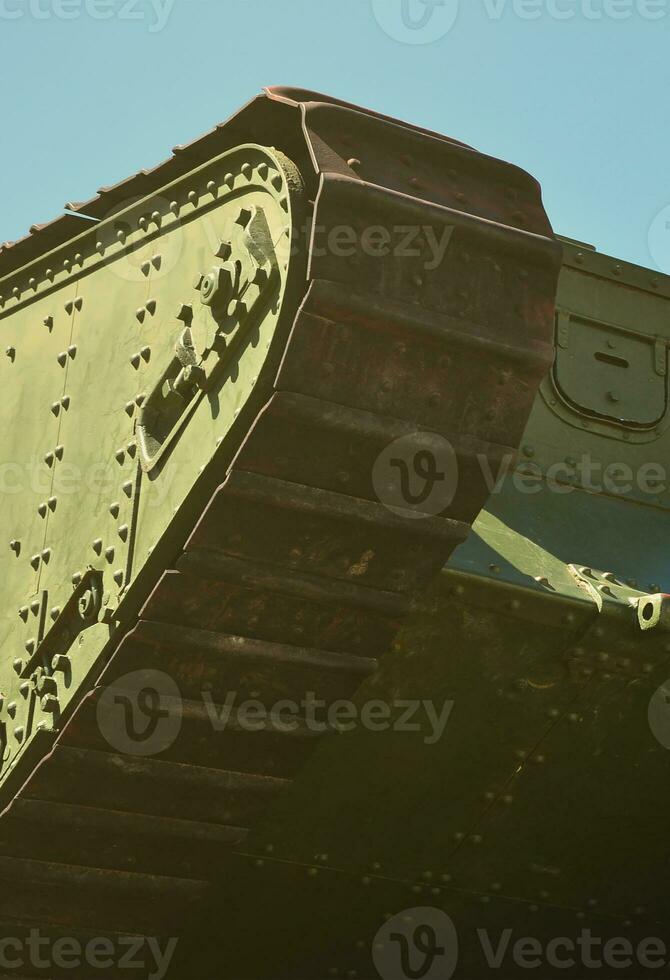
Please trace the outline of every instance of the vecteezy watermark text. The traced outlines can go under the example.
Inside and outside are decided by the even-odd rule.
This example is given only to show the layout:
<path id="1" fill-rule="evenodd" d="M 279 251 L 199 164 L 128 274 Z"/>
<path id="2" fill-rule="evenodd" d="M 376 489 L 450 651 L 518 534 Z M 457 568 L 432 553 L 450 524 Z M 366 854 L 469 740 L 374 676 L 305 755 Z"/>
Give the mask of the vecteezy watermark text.
<path id="1" fill-rule="evenodd" d="M 480 0 L 481 6 L 468 2 L 467 7 L 469 13 L 477 9 L 490 21 L 497 22 L 506 17 L 514 17 L 520 21 L 533 22 L 543 19 L 561 23 L 580 19 L 590 22 L 614 21 L 625 22 L 635 18 L 654 23 L 670 15 L 670 0 Z M 460 0 L 372 0 L 372 11 L 379 25 L 388 36 L 397 41 L 412 45 L 428 44 L 441 40 L 455 27 L 461 7 Z"/>
<path id="2" fill-rule="evenodd" d="M 637 494 L 655 499 L 668 491 L 668 471 L 662 463 L 648 460 L 635 468 L 623 461 L 602 462 L 585 453 L 556 460 L 546 459 L 542 465 L 529 457 L 518 463 L 516 454 L 508 453 L 493 463 L 485 453 L 478 453 L 469 459 L 468 479 L 475 479 L 473 471 L 480 471 L 476 479 L 491 494 L 500 493 L 509 483 L 515 492 L 524 495 L 535 495 L 545 490 L 558 495 L 570 494 L 579 489 L 590 493 L 616 496 Z M 393 441 L 382 450 L 373 466 L 373 485 L 378 498 L 391 511 L 418 518 L 437 515 L 450 507 L 458 492 L 461 478 L 459 457 L 450 442 L 434 432 L 416 432 Z"/>
<path id="3" fill-rule="evenodd" d="M 450 225 L 414 225 L 396 224 L 387 226 L 380 224 L 359 227 L 343 224 L 331 226 L 307 223 L 292 228 L 290 249 L 292 255 L 309 247 L 313 259 L 331 256 L 337 258 L 351 258 L 357 255 L 377 259 L 390 256 L 401 259 L 420 259 L 420 267 L 427 271 L 436 271 L 443 263 L 455 229 Z"/>
<path id="4" fill-rule="evenodd" d="M 175 0 L 0 0 L 0 20 L 18 21 L 24 19 L 32 19 L 38 21 L 59 20 L 70 21 L 85 17 L 95 21 L 108 21 L 114 19 L 121 21 L 144 21 L 148 23 L 148 30 L 151 34 L 160 32 L 165 28 L 173 8 Z"/>
<path id="5" fill-rule="evenodd" d="M 597 936 L 590 928 L 583 928 L 573 936 L 561 935 L 542 939 L 530 935 L 516 934 L 512 928 L 505 928 L 496 934 L 482 927 L 459 935 L 454 923 L 444 911 L 432 907 L 418 907 L 405 910 L 387 920 L 374 937 L 372 951 L 374 963 L 382 980 L 407 980 L 411 977 L 422 977 L 431 980 L 448 980 L 455 972 L 459 959 L 459 943 L 468 947 L 469 951 L 480 959 L 482 974 L 484 969 L 492 971 L 492 975 L 510 975 L 508 971 L 512 966 L 519 970 L 560 972 L 577 968 L 584 971 L 621 970 L 639 969 L 657 971 L 670 965 L 670 957 L 667 943 L 657 936 L 642 937 L 636 941 L 623 936 Z"/>
<path id="6" fill-rule="evenodd" d="M 446 701 L 439 705 L 430 700 L 406 699 L 395 699 L 391 701 L 372 699 L 359 704 L 346 699 L 330 702 L 316 697 L 315 692 L 307 692 L 302 700 L 282 699 L 268 707 L 256 699 L 248 699 L 238 702 L 236 692 L 229 692 L 221 705 L 217 705 L 211 693 L 205 690 L 203 700 L 214 731 L 224 731 L 234 721 L 235 726 L 247 731 L 275 731 L 281 733 L 290 733 L 302 727 L 315 734 L 323 734 L 329 731 L 344 733 L 360 728 L 372 732 L 425 732 L 423 740 L 426 745 L 435 744 L 442 737 L 454 706 L 454 701 Z"/>
<path id="7" fill-rule="evenodd" d="M 38 970 L 74 970 L 85 966 L 95 970 L 142 970 L 149 980 L 161 980 L 166 974 L 178 943 L 176 938 L 167 939 L 163 945 L 157 938 L 132 936 L 94 937 L 85 942 L 72 937 L 53 938 L 42 934 L 40 929 L 34 928 L 24 937 L 5 937 L 0 939 L 0 969 L 10 971 L 20 970 L 27 967 Z"/>
<path id="8" fill-rule="evenodd" d="M 386 732 L 414 733 L 422 738 L 425 745 L 434 745 L 442 738 L 454 707 L 454 702 L 396 698 L 392 700 L 370 699 L 358 703 L 345 699 L 327 701 L 309 690 L 299 699 L 282 698 L 269 705 L 253 697 L 241 697 L 236 691 L 227 691 L 219 696 L 213 690 L 206 688 L 201 692 L 200 706 L 190 706 L 215 731 L 290 733 L 300 730 L 313 735 L 350 733 L 357 729 L 373 733 Z M 126 754 L 145 756 L 161 754 L 178 739 L 182 724 L 183 702 L 176 681 L 163 671 L 141 670 L 128 673 L 110 685 L 99 699 L 96 710 L 98 727 L 102 735 L 113 748 Z"/>

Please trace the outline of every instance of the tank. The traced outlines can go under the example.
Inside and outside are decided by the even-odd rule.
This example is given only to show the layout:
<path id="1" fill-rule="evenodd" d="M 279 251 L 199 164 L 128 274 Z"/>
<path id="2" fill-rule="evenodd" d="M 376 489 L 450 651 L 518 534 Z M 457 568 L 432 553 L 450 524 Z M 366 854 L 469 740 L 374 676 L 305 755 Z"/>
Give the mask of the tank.
<path id="1" fill-rule="evenodd" d="M 605 940 L 658 935 L 667 903 L 657 867 L 665 831 L 662 783 L 666 771 L 665 666 L 669 653 L 665 560 L 669 279 L 554 235 L 533 177 L 457 141 L 303 89 L 273 88 L 159 166 L 100 192 L 0 251 L 0 327 L 3 339 L 1 687 L 0 931 L 16 955 L 0 964 L 9 976 L 283 977 L 485 976 L 495 936 L 536 937 L 545 975 L 567 975 L 548 942 L 587 929 Z M 514 945 L 507 943 L 496 975 L 525 976 Z"/>

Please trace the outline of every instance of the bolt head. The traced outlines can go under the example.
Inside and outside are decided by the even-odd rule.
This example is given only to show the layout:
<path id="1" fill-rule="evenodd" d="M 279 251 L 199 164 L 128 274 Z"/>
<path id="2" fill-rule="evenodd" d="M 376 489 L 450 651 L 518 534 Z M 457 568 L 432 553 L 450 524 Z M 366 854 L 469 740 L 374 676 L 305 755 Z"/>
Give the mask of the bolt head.
<path id="1" fill-rule="evenodd" d="M 40 705 L 42 711 L 47 712 L 54 713 L 59 710 L 59 702 L 57 697 L 52 694 L 46 694 L 41 698 Z"/>
<path id="2" fill-rule="evenodd" d="M 233 292 L 234 272 L 232 265 L 228 263 L 223 266 L 213 268 L 203 277 L 200 289 L 202 303 L 211 308 L 225 306 L 229 302 Z"/>

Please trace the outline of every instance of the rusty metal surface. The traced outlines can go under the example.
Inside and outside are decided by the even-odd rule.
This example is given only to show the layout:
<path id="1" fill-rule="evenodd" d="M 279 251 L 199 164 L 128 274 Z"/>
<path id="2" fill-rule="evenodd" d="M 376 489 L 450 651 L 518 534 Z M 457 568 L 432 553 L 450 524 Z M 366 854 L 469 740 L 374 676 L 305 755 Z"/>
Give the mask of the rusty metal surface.
<path id="1" fill-rule="evenodd" d="M 266 405 L 249 423 L 231 468 L 208 474 L 216 490 L 148 588 L 140 622 L 109 649 L 109 664 L 0 822 L 0 852 L 20 855 L 0 862 L 0 874 L 18 883 L 13 915 L 55 927 L 125 929 L 135 920 L 151 935 L 179 928 L 192 904 L 201 900 L 223 873 L 228 854 L 300 772 L 318 740 L 244 731 L 234 725 L 215 746 L 198 696 L 206 683 L 214 699 L 232 688 L 256 693 L 266 703 L 311 684 L 329 701 L 353 694 L 384 653 L 409 606 L 408 597 L 427 583 L 466 535 L 487 496 L 470 460 L 482 452 L 492 465 L 518 444 L 538 385 L 551 359 L 554 296 L 560 257 L 532 178 L 456 143 L 350 107 L 282 90 L 254 101 L 227 125 L 176 151 L 172 160 L 79 206 L 82 213 L 104 213 L 116 198 L 152 189 L 234 142 L 240 129 L 253 123 L 268 143 L 290 119 L 293 127 L 283 143 L 304 168 L 313 161 L 308 185 L 316 189 L 312 228 L 347 223 L 361 235 L 366 225 L 421 226 L 425 240 L 417 258 L 390 254 L 374 262 L 359 246 L 348 260 L 312 250 L 307 286 Z M 131 671 L 160 666 L 176 678 L 183 696 L 184 723 L 181 736 L 159 758 L 145 759 L 110 750 L 100 734 L 98 708 L 107 686 Z M 454 501 L 420 521 L 376 501 L 370 476 L 381 447 L 401 435 L 419 439 L 428 431 L 453 443 L 466 480 Z M 63 241 L 72 226 L 64 219 L 3 251 L 0 273 L 15 269 L 49 242 Z M 441 267 L 426 271 L 426 229 L 449 236 Z M 35 823 L 54 820 L 62 830 L 33 848 Z M 100 842 L 112 827 L 124 839 L 119 852 Z M 365 656 L 371 635 L 375 656 Z M 193 830 L 193 855 L 185 844 Z"/>

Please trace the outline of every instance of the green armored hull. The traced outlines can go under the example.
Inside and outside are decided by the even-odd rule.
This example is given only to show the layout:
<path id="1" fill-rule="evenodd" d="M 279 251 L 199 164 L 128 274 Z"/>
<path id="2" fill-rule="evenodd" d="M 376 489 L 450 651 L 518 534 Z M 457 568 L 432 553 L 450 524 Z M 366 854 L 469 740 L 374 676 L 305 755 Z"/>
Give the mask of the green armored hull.
<path id="1" fill-rule="evenodd" d="M 2 663 L 1 931 L 24 951 L 35 928 L 51 950 L 59 937 L 107 938 L 116 953 L 129 935 L 145 953 L 161 942 L 173 976 L 282 977 L 484 975 L 481 929 L 548 940 L 589 927 L 602 938 L 658 935 L 667 905 L 657 865 L 662 856 L 667 626 L 664 547 L 668 313 L 670 280 L 554 236 L 532 177 L 455 141 L 298 89 L 273 89 L 154 170 L 136 175 L 0 251 L 0 326 L 4 333 Z M 26 953 L 16 975 L 91 975 L 91 965 L 36 964 Z M 413 941 L 449 928 L 448 954 L 436 940 L 417 974 Z M 144 975 L 112 955 L 107 973 Z M 496 975 L 526 975 L 511 953 Z M 390 925 L 398 914 L 410 958 Z"/>

